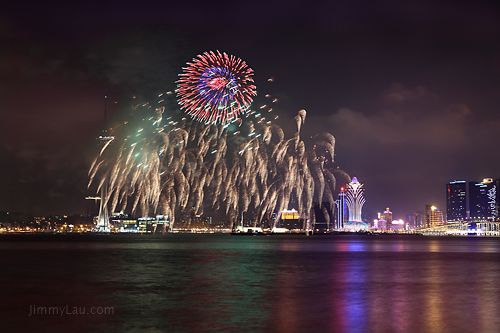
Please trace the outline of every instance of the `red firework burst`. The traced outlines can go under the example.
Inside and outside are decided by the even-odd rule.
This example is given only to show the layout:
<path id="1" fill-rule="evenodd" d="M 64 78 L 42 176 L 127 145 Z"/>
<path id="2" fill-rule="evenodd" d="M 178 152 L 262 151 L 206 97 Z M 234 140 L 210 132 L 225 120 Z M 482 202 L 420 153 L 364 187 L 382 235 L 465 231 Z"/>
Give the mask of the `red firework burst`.
<path id="1" fill-rule="evenodd" d="M 253 70 L 247 66 L 245 62 L 238 58 L 224 53 L 209 51 L 193 59 L 193 63 L 187 63 L 188 67 L 183 68 L 183 72 L 179 76 L 177 94 L 178 103 L 182 109 L 196 120 L 209 123 L 220 123 L 225 124 L 235 119 L 241 114 L 245 113 L 249 108 L 254 96 L 257 94 L 253 79 Z"/>

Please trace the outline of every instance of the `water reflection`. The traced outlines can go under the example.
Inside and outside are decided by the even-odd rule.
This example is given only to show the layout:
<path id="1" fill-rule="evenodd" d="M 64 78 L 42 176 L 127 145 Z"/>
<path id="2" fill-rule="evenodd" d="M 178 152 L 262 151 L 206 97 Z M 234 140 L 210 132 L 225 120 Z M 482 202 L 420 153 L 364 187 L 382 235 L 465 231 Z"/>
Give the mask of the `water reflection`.
<path id="1" fill-rule="evenodd" d="M 499 300 L 500 244 L 499 239 L 389 236 L 371 237 L 320 236 L 234 237 L 226 235 L 171 235 L 163 237 L 138 237 L 81 239 L 76 240 L 20 241 L 0 242 L 0 248 L 8 250 L 8 255 L 0 257 L 2 294 L 1 309 L 10 311 L 7 321 L 2 322 L 7 329 L 49 329 L 58 320 L 61 331 L 76 326 L 83 330 L 117 330 L 124 331 L 147 330 L 174 331 L 264 331 L 297 332 L 320 331 L 353 332 L 366 331 L 389 332 L 395 331 L 420 332 L 495 331 L 499 324 L 500 305 Z M 115 306 L 115 316 L 51 317 L 26 318 L 30 304 L 61 306 L 67 304 L 77 306 Z"/>
<path id="2" fill-rule="evenodd" d="M 442 315 L 442 297 L 452 296 L 450 295 L 443 294 L 442 285 L 448 279 L 440 280 L 442 278 L 441 274 L 440 265 L 441 263 L 437 260 L 433 260 L 431 259 L 426 262 L 425 278 L 426 298 L 424 306 L 425 311 L 424 312 L 426 320 L 424 321 L 424 325 L 428 325 L 427 329 L 434 328 L 432 329 L 442 331 L 443 327 L 440 327 Z M 439 248 L 438 242 L 434 240 L 430 243 L 429 248 L 430 252 L 438 252 Z"/>
<path id="3" fill-rule="evenodd" d="M 277 272 L 277 275 L 275 279 L 275 297 L 272 298 L 276 301 L 271 312 L 273 313 L 272 320 L 276 322 L 274 326 L 277 331 L 288 332 L 292 332 L 299 327 L 300 319 L 302 316 L 300 304 L 297 300 L 300 299 L 299 290 L 301 288 L 299 278 L 300 274 L 293 267 L 295 264 L 295 259 L 291 256 L 285 256 L 283 261 L 279 264 L 289 269 L 283 269 Z M 297 244 L 293 244 L 285 247 L 289 249 Z"/>
<path id="4" fill-rule="evenodd" d="M 343 328 L 349 332 L 358 332 L 367 331 L 369 326 L 368 325 L 369 316 L 366 315 L 370 313 L 368 306 L 369 288 L 370 281 L 367 279 L 366 272 L 366 260 L 356 260 L 353 262 L 347 262 L 341 266 L 343 270 L 342 274 L 343 276 L 342 280 L 344 283 L 344 291 L 341 296 L 344 306 L 343 310 L 344 316 L 343 322 L 345 326 Z"/>

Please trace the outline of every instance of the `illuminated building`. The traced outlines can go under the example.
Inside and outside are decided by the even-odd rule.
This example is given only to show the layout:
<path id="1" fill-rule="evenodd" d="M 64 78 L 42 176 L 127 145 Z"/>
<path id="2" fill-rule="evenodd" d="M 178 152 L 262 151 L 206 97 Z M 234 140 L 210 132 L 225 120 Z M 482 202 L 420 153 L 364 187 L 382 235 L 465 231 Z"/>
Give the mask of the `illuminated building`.
<path id="1" fill-rule="evenodd" d="M 405 224 L 404 220 L 400 219 L 398 220 L 393 220 L 390 225 L 392 230 L 403 230 L 407 229 L 408 225 L 406 224 Z"/>
<path id="2" fill-rule="evenodd" d="M 163 215 L 156 215 L 156 217 L 141 217 L 137 219 L 136 226 L 137 232 L 155 233 L 159 232 L 160 233 L 165 233 L 169 229 L 170 223 L 167 216 Z"/>
<path id="3" fill-rule="evenodd" d="M 391 229 L 393 218 L 392 212 L 388 209 L 390 208 L 388 206 L 385 212 L 384 210 L 383 216 L 384 214 L 384 219 L 386 223 L 386 229 L 389 230 Z"/>
<path id="4" fill-rule="evenodd" d="M 417 229 L 425 227 L 425 215 L 421 213 L 415 213 L 411 215 L 409 215 L 408 220 L 409 218 L 411 228 Z"/>
<path id="5" fill-rule="evenodd" d="M 385 231 L 388 230 L 387 223 L 383 217 L 378 218 L 380 219 L 375 219 L 374 222 L 374 228 L 375 228 L 381 231 Z"/>
<path id="6" fill-rule="evenodd" d="M 500 197 L 497 193 L 496 197 L 495 211 L 495 215 L 496 221 L 499 221 L 500 219 Z M 500 178 L 499 178 L 494 181 L 496 189 L 497 192 L 500 187 Z"/>
<path id="7" fill-rule="evenodd" d="M 139 231 L 137 219 L 132 218 L 127 214 L 121 213 L 114 213 L 110 216 L 109 220 L 110 230 L 117 232 L 137 232 Z"/>
<path id="8" fill-rule="evenodd" d="M 280 227 L 285 228 L 289 230 L 298 229 L 303 229 L 303 223 L 304 222 L 299 219 L 299 212 L 294 209 L 290 210 L 285 210 L 281 212 L 280 217 L 281 220 Z"/>
<path id="9" fill-rule="evenodd" d="M 455 180 L 446 185 L 447 193 L 447 204 L 446 219 L 448 223 L 454 223 L 461 222 L 465 221 L 467 217 L 466 204 L 466 181 L 460 180 L 459 181 Z"/>
<path id="10" fill-rule="evenodd" d="M 442 225 L 444 225 L 443 213 L 435 206 L 430 205 L 426 205 L 425 222 L 427 228 L 430 228 Z"/>
<path id="11" fill-rule="evenodd" d="M 494 221 L 496 216 L 497 193 L 497 187 L 492 178 L 485 178 L 481 183 L 473 182 L 469 182 L 469 199 L 470 219 L 473 221 Z"/>
<path id="12" fill-rule="evenodd" d="M 347 184 L 346 198 L 346 202 L 349 213 L 348 220 L 346 225 L 347 229 L 354 230 L 354 231 L 367 230 L 368 226 L 361 218 L 362 208 L 365 202 L 363 184 L 359 183 L 356 177 L 353 177 L 351 183 Z"/>
<path id="13" fill-rule="evenodd" d="M 339 193 L 338 198 L 336 201 L 336 214 L 335 227 L 333 227 L 337 230 L 340 230 L 344 228 L 346 224 L 347 209 L 346 200 L 345 190 L 342 186 Z"/>

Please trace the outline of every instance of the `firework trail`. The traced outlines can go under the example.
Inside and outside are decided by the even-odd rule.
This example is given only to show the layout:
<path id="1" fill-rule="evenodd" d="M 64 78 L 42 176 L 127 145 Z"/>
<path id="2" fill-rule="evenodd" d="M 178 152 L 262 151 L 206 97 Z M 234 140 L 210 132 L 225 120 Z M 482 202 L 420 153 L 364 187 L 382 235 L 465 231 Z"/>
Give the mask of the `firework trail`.
<path id="1" fill-rule="evenodd" d="M 252 210 L 259 212 L 259 223 L 267 212 L 287 210 L 292 201 L 296 203 L 300 214 L 311 217 L 313 202 L 327 202 L 333 207 L 337 175 L 348 181 L 349 176 L 339 169 L 333 168 L 334 138 L 330 133 L 317 134 L 312 151 L 307 152 L 306 145 L 300 138 L 300 129 L 304 124 L 306 113 L 303 109 L 296 118 L 298 124 L 296 134 L 287 140 L 280 126 L 260 121 L 248 121 L 248 129 L 234 132 L 230 127 L 217 124 L 204 124 L 184 118 L 177 122 L 162 119 L 164 109 L 159 107 L 151 118 L 141 120 L 132 134 L 125 135 L 123 129 L 134 122 L 117 128 L 113 134 L 115 138 L 124 137 L 123 141 L 110 154 L 111 158 L 105 159 L 103 153 L 97 157 L 89 171 L 90 178 L 89 185 L 96 179 L 96 175 L 100 173 L 99 188 L 108 180 L 108 197 L 104 199 L 111 211 L 124 210 L 130 206 L 133 215 L 148 216 L 153 214 L 169 216 L 171 228 L 178 212 L 190 208 L 197 214 L 202 214 L 205 206 L 210 206 L 217 210 L 223 210 L 233 222 L 243 213 Z M 327 220 L 326 209 L 322 209 Z"/>

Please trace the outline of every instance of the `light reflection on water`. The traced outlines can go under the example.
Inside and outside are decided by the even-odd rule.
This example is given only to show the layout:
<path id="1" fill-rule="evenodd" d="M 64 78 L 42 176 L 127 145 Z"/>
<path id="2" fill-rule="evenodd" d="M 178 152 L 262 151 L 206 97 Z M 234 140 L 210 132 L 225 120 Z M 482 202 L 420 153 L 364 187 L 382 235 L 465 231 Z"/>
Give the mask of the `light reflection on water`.
<path id="1" fill-rule="evenodd" d="M 0 248 L 6 255 L 0 257 L 2 294 L 0 310 L 9 314 L 4 320 L 5 327 L 35 329 L 39 331 L 66 330 L 74 327 L 84 331 L 132 331 L 139 330 L 188 332 L 201 331 L 263 331 L 296 332 L 325 331 L 348 332 L 445 332 L 496 331 L 499 323 L 500 239 L 403 236 L 280 236 L 258 237 L 219 235 L 182 235 L 41 236 L 37 237 L 1 235 Z M 47 306 L 113 306 L 116 314 L 96 316 L 28 316 L 30 305 Z"/>

